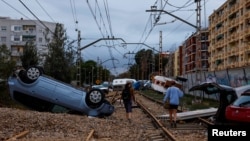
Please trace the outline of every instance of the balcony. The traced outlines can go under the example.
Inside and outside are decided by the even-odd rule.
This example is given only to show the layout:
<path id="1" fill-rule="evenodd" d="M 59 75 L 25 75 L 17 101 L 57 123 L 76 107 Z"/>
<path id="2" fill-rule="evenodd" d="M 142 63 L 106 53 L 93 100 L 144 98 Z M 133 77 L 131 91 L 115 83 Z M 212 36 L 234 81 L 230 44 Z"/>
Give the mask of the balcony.
<path id="1" fill-rule="evenodd" d="M 227 50 L 226 53 L 227 56 L 230 56 L 231 54 L 231 50 Z"/>
<path id="2" fill-rule="evenodd" d="M 235 51 L 233 47 L 232 49 L 229 50 L 229 54 L 232 55 L 236 52 Z"/>
<path id="3" fill-rule="evenodd" d="M 244 51 L 246 52 L 250 51 L 250 45 L 246 45 L 245 47 L 244 45 Z"/>
<path id="4" fill-rule="evenodd" d="M 248 11 L 247 14 L 246 12 L 244 16 L 245 18 L 246 19 L 250 18 L 250 15 Z"/>
<path id="5" fill-rule="evenodd" d="M 250 33 L 250 28 L 246 28 L 244 31 L 245 35 L 249 35 Z"/>
<path id="6" fill-rule="evenodd" d="M 37 32 L 34 30 L 23 30 L 22 35 L 33 35 L 33 36 L 37 35 Z"/>

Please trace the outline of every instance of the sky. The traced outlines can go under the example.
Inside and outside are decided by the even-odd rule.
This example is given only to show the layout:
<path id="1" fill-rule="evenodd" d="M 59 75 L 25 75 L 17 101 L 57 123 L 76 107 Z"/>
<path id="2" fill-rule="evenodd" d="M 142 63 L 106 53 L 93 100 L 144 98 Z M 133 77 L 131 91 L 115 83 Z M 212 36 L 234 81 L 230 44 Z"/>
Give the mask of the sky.
<path id="1" fill-rule="evenodd" d="M 82 59 L 87 60 L 93 60 L 100 63 L 104 67 L 110 70 L 115 76 L 127 70 L 131 64 L 135 63 L 133 58 L 136 52 L 142 49 L 149 49 L 154 48 L 156 51 L 159 50 L 160 38 L 160 33 L 161 31 L 162 51 L 174 51 L 191 35 L 197 30 L 195 28 L 168 14 L 164 14 L 167 12 L 184 20 L 193 25 L 196 25 L 196 11 L 195 11 L 197 4 L 192 0 L 59 0 L 0 0 L 0 16 L 5 17 L 9 17 L 13 19 L 21 19 L 19 18 L 34 20 L 38 19 L 42 21 L 63 23 L 67 34 L 70 41 L 76 40 L 78 35 L 78 31 L 80 31 L 81 41 L 80 46 L 83 47 L 96 41 L 103 38 L 114 37 L 114 40 L 102 40 L 82 50 L 81 55 Z M 209 26 L 208 17 L 227 0 L 201 0 L 201 27 L 204 28 Z M 159 10 L 166 11 L 161 13 L 154 13 L 149 11 L 153 5 Z M 77 47 L 77 43 L 75 42 L 74 46 Z M 158 16 L 159 20 L 155 23 Z"/>

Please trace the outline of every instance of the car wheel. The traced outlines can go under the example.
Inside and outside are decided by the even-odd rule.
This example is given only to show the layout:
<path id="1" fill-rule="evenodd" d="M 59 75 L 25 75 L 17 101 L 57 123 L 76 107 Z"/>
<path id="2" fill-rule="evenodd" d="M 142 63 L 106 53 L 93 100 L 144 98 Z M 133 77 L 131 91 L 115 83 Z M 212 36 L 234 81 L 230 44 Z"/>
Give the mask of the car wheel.
<path id="1" fill-rule="evenodd" d="M 86 103 L 89 107 L 93 108 L 97 108 L 100 107 L 103 102 L 105 96 L 103 92 L 101 90 L 97 89 L 92 89 L 87 93 L 86 98 Z"/>
<path id="2" fill-rule="evenodd" d="M 26 71 L 24 70 L 20 70 L 18 73 L 18 78 L 19 76 L 20 80 L 26 83 L 27 82 Z"/>
<path id="3" fill-rule="evenodd" d="M 31 67 L 29 68 L 28 68 L 26 72 L 27 76 L 27 77 L 30 81 L 34 81 L 38 79 L 38 78 L 41 74 L 41 72 L 39 68 L 37 67 Z"/>

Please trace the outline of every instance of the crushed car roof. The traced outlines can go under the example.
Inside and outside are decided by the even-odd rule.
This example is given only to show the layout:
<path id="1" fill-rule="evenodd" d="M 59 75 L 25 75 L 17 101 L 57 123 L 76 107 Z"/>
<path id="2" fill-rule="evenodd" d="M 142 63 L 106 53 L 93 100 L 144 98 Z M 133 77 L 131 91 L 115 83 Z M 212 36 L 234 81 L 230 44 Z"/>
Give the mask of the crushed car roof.
<path id="1" fill-rule="evenodd" d="M 222 91 L 235 92 L 235 89 L 232 87 L 225 85 L 220 84 L 213 82 L 203 82 L 190 88 L 189 91 L 193 91 L 198 90 L 204 91 L 207 94 L 212 94 L 217 93 Z"/>

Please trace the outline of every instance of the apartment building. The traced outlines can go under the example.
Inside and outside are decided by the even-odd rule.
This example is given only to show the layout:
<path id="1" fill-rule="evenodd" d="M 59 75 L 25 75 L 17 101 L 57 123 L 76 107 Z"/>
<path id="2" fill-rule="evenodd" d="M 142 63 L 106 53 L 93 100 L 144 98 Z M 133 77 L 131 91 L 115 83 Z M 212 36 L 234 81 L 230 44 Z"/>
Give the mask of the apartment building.
<path id="1" fill-rule="evenodd" d="M 250 0 L 229 0 L 226 2 L 209 16 L 209 44 L 210 42 L 209 49 L 210 56 L 209 59 L 209 65 L 210 63 L 209 71 L 216 71 L 228 69 L 233 68 L 248 66 L 250 65 Z"/>
<path id="2" fill-rule="evenodd" d="M 189 38 L 185 40 L 182 46 L 183 62 L 183 70 L 180 72 L 183 74 L 198 72 L 204 71 L 208 71 L 209 66 L 208 61 L 209 54 L 208 53 L 208 48 L 209 44 L 208 39 L 208 30 L 209 29 L 205 28 L 203 29 L 202 29 L 198 32 L 192 34 Z"/>
<path id="3" fill-rule="evenodd" d="M 16 61 L 18 66 L 22 65 L 21 64 L 20 56 L 24 53 L 23 52 L 26 42 L 30 41 L 34 41 L 34 43 L 37 49 L 40 60 L 41 60 L 40 64 L 41 66 L 44 61 L 44 54 L 48 54 L 48 49 L 46 45 L 48 44 L 48 40 L 46 42 L 45 38 L 45 34 L 47 34 L 48 39 L 53 38 L 52 37 L 52 33 L 48 31 L 54 31 L 55 27 L 56 27 L 56 23 L 46 22 L 47 21 L 42 21 L 42 23 L 36 20 L 24 20 L 23 18 L 19 19 L 12 19 L 8 17 L 0 17 L 0 45 L 4 44 L 10 49 L 11 53 L 11 58 L 15 60 Z"/>

